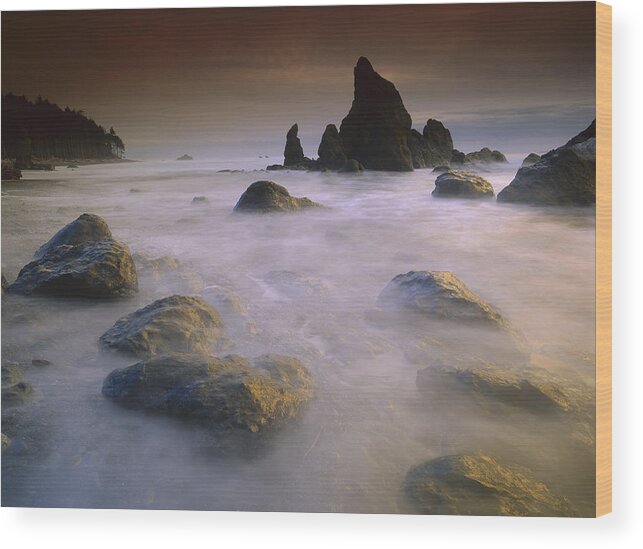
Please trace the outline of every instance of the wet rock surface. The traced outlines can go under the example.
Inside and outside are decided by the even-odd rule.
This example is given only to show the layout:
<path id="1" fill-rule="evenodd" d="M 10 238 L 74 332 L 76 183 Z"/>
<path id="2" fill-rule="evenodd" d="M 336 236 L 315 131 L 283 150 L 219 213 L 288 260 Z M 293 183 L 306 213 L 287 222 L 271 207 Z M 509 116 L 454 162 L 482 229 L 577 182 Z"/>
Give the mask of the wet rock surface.
<path id="1" fill-rule="evenodd" d="M 251 361 L 239 356 L 230 356 L 223 358 L 190 354 L 172 354 L 151 359 L 111 373 L 104 381 L 102 392 L 107 397 L 126 407 L 156 411 L 203 421 L 215 428 L 238 428 L 252 432 L 257 432 L 266 428 L 276 426 L 296 416 L 304 404 L 313 396 L 312 378 L 304 366 L 294 358 L 276 355 L 265 355 Z"/>
<path id="2" fill-rule="evenodd" d="M 104 219 L 97 215 L 84 213 L 75 220 L 64 227 L 59 231 L 45 244 L 38 249 L 34 255 L 34 259 L 40 259 L 60 245 L 74 246 L 84 246 L 97 243 L 103 240 L 113 240 L 111 231 L 108 225 Z"/>
<path id="3" fill-rule="evenodd" d="M 223 323 L 216 309 L 201 298 L 175 295 L 154 302 L 132 313 L 121 318 L 106 332 L 99 339 L 100 346 L 107 350 L 115 350 L 138 357 L 146 357 L 173 352 L 194 352 L 209 353 L 214 345 L 224 346 L 226 342 Z"/>
<path id="4" fill-rule="evenodd" d="M 406 476 L 405 487 L 406 494 L 420 512 L 432 514 L 533 516 L 574 516 L 575 512 L 568 500 L 555 494 L 543 483 L 536 480 L 528 470 L 504 465 L 492 457 L 481 454 L 462 454 L 442 457 L 430 460 L 410 470 Z"/>
<path id="5" fill-rule="evenodd" d="M 248 189 L 241 196 L 234 209 L 235 212 L 254 212 L 259 213 L 282 212 L 291 212 L 309 208 L 320 208 L 322 206 L 305 197 L 299 198 L 291 196 L 286 188 L 271 181 L 257 181 L 248 187 Z"/>

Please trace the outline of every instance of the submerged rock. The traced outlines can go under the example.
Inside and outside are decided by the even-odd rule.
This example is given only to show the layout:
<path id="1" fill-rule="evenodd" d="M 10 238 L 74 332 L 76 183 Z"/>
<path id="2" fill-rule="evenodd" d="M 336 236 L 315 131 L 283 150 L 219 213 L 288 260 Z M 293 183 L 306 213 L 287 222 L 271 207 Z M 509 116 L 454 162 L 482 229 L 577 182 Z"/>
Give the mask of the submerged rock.
<path id="1" fill-rule="evenodd" d="M 349 113 L 343 120 L 340 127 L 340 136 L 346 157 L 357 160 L 368 170 L 413 171 L 413 161 L 408 145 L 408 138 L 411 128 L 411 118 L 404 106 L 399 93 L 393 84 L 380 76 L 365 57 L 360 57 L 354 69 L 354 99 Z"/>
<path id="2" fill-rule="evenodd" d="M 216 428 L 239 428 L 253 432 L 278 425 L 297 415 L 301 407 L 313 396 L 313 386 L 311 376 L 304 366 L 295 358 L 275 355 L 265 355 L 251 361 L 239 356 L 217 357 L 189 354 L 172 354 L 151 359 L 126 368 L 113 371 L 103 382 L 102 394 L 127 407 L 161 412 L 204 421 Z"/>
<path id="3" fill-rule="evenodd" d="M 22 404 L 27 401 L 32 394 L 33 390 L 31 385 L 24 381 L 22 370 L 15 364 L 3 364 L 1 370 L 2 370 L 1 391 L 2 404 L 3 408 Z"/>
<path id="4" fill-rule="evenodd" d="M 305 158 L 299 137 L 298 139 L 298 125 L 294 124 L 287 133 L 284 154 L 284 167 L 297 167 L 304 164 Z"/>
<path id="5" fill-rule="evenodd" d="M 437 176 L 435 183 L 435 188 L 432 193 L 433 196 L 440 197 L 482 198 L 490 198 L 494 196 L 493 186 L 487 180 L 477 175 L 468 172 L 456 171 L 449 171 Z"/>
<path id="6" fill-rule="evenodd" d="M 542 156 L 539 161 L 530 166 L 521 167 L 512 182 L 498 194 L 498 201 L 547 206 L 590 206 L 596 203 L 596 154 L 595 121 L 591 125 L 564 145 Z"/>
<path id="7" fill-rule="evenodd" d="M 1 450 L 3 451 L 8 448 L 11 444 L 11 440 L 8 436 L 3 433 L 1 435 Z"/>
<path id="8" fill-rule="evenodd" d="M 525 167 L 533 165 L 541 159 L 541 156 L 535 153 L 530 153 L 529 155 L 524 158 L 522 162 L 521 167 Z"/>
<path id="9" fill-rule="evenodd" d="M 327 168 L 333 170 L 340 170 L 348 160 L 344 151 L 338 130 L 334 124 L 328 124 L 324 132 L 318 150 L 319 163 L 323 168 Z"/>
<path id="10" fill-rule="evenodd" d="M 201 205 L 205 204 L 209 202 L 208 198 L 205 196 L 194 196 L 192 200 L 192 204 L 196 204 Z"/>
<path id="11" fill-rule="evenodd" d="M 185 154 L 177 158 L 177 160 L 182 161 L 188 161 L 193 160 L 193 157 L 187 154 Z"/>
<path id="12" fill-rule="evenodd" d="M 322 297 L 327 291 L 327 286 L 320 280 L 309 277 L 302 273 L 283 270 L 275 270 L 267 273 L 263 278 L 264 281 L 279 293 L 284 296 L 295 300 L 308 299 L 312 297 Z"/>
<path id="13" fill-rule="evenodd" d="M 84 246 L 96 243 L 103 240 L 112 240 L 113 238 L 110 228 L 103 218 L 94 214 L 83 213 L 74 221 L 68 224 L 60 230 L 46 243 L 38 249 L 34 255 L 34 259 L 41 258 L 57 247 L 62 245 L 75 246 Z"/>
<path id="14" fill-rule="evenodd" d="M 476 324 L 499 328 L 506 328 L 508 324 L 501 314 L 468 289 L 453 273 L 446 271 L 412 271 L 405 274 L 401 274 L 392 279 L 379 296 L 378 303 L 381 307 L 391 310 L 406 310 L 428 317 L 443 320 L 448 320 L 466 324 Z"/>
<path id="15" fill-rule="evenodd" d="M 136 270 L 129 249 L 125 245 L 112 240 L 103 240 L 86 246 L 81 245 L 75 246 L 61 245 L 23 267 L 14 283 L 9 286 L 8 292 L 28 295 L 46 295 L 67 297 L 106 298 L 131 296 L 138 292 L 138 283 Z"/>
<path id="16" fill-rule="evenodd" d="M 139 278 L 140 279 L 149 281 L 148 286 L 154 289 L 155 293 L 161 293 L 165 295 L 178 292 L 199 293 L 204 287 L 204 283 L 203 279 L 199 273 L 185 266 L 178 260 L 169 256 L 152 257 L 141 253 L 135 253 L 133 256 Z"/>
<path id="17" fill-rule="evenodd" d="M 210 353 L 213 345 L 222 346 L 226 341 L 223 323 L 216 309 L 201 298 L 173 295 L 156 301 L 132 313 L 121 318 L 106 332 L 99 339 L 100 346 L 104 349 L 112 349 L 142 358 L 174 352 L 190 352 Z"/>
<path id="18" fill-rule="evenodd" d="M 305 208 L 318 208 L 322 206 L 305 197 L 299 198 L 291 196 L 286 188 L 271 181 L 257 181 L 248 187 L 248 189 L 241 196 L 234 209 L 235 212 L 253 212 L 264 213 L 275 212 L 298 211 Z"/>
<path id="19" fill-rule="evenodd" d="M 493 150 L 493 151 L 486 147 L 485 147 L 478 151 L 467 153 L 465 156 L 464 163 L 480 163 L 484 164 L 499 163 L 508 163 L 508 161 L 504 154 L 497 150 Z"/>
<path id="20" fill-rule="evenodd" d="M 432 459 L 410 470 L 406 476 L 405 487 L 406 494 L 422 513 L 433 514 L 475 515 L 488 516 L 504 515 L 515 516 L 577 516 L 568 500 L 552 493 L 546 485 L 534 479 L 528 469 L 509 467 L 500 463 L 490 456 L 479 454 L 460 454 Z"/>

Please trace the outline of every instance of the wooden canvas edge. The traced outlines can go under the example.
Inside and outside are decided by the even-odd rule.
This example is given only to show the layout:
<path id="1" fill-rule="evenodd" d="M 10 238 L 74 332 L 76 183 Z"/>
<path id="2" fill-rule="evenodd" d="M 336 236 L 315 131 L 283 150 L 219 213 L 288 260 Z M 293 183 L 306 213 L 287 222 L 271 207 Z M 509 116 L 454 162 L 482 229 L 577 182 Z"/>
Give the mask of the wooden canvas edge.
<path id="1" fill-rule="evenodd" d="M 611 195 L 612 177 L 612 128 L 612 6 L 596 2 L 596 137 L 597 141 L 596 192 L 596 343 L 596 465 L 595 512 L 597 517 L 612 512 L 612 285 L 612 219 Z"/>

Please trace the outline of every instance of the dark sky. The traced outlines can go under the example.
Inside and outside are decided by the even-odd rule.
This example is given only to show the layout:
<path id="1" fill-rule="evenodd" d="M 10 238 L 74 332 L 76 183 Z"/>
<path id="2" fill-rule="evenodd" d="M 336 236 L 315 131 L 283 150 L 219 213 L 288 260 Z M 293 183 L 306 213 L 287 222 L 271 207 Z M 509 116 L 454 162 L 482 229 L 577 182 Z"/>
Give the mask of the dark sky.
<path id="1" fill-rule="evenodd" d="M 509 152 L 542 151 L 557 146 L 588 125 L 594 115 L 595 77 L 594 2 L 566 3 L 479 4 L 337 7 L 29 12 L 2 12 L 2 89 L 34 98 L 39 94 L 59 104 L 84 110 L 103 126 L 113 126 L 125 141 L 129 158 L 175 155 L 185 152 L 219 157 L 241 149 L 258 154 L 279 152 L 288 126 L 297 121 L 307 155 L 313 156 L 326 123 L 340 123 L 350 107 L 353 89 L 352 68 L 360 55 L 367 56 L 377 71 L 396 85 L 417 128 L 421 129 L 428 117 L 441 119 L 452 131 L 456 147 L 466 151 L 486 145 Z"/>

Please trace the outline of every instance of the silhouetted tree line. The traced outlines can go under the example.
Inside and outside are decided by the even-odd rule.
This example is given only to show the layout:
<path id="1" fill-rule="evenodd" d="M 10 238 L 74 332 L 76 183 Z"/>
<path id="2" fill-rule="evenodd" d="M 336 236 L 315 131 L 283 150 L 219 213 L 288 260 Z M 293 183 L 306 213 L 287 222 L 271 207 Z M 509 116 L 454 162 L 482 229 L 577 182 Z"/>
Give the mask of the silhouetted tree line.
<path id="1" fill-rule="evenodd" d="M 103 159 L 124 157 L 124 144 L 112 128 L 107 131 L 91 119 L 86 117 L 82 111 L 71 110 L 68 106 L 64 109 L 40 97 L 34 102 L 23 96 L 18 96 L 11 93 L 2 96 L 2 158 L 14 159 L 17 168 L 29 168 L 33 159 L 48 159 L 55 158 L 68 160 L 77 159 Z"/>

